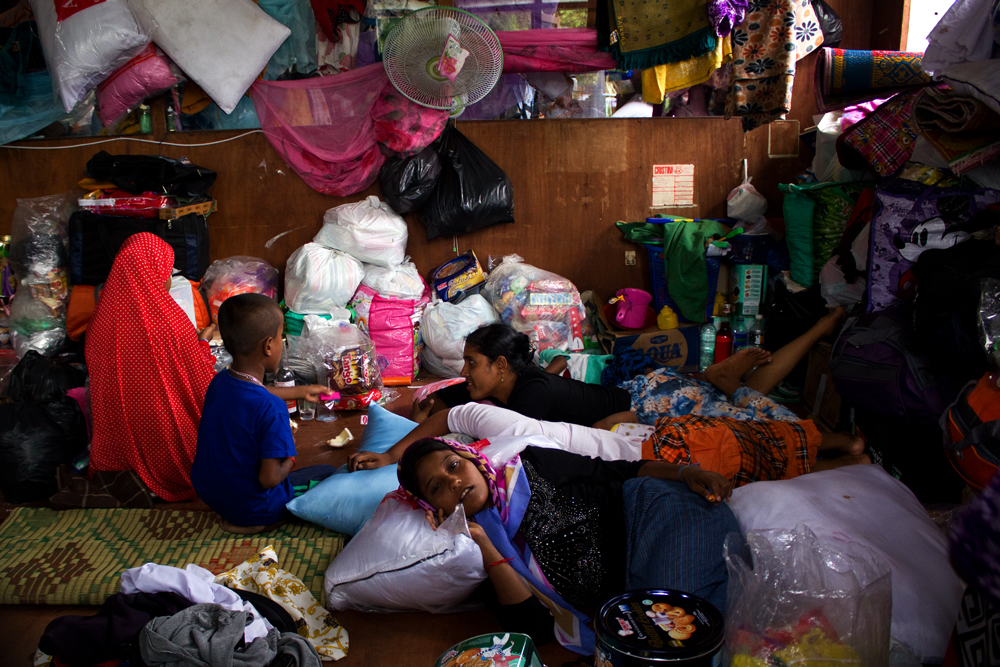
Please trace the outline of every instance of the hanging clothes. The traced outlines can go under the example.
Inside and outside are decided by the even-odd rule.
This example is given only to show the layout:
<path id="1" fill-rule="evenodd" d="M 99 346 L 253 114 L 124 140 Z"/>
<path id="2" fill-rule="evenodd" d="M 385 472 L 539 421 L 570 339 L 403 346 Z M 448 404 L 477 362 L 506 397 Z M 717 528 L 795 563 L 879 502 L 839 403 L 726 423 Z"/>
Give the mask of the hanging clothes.
<path id="1" fill-rule="evenodd" d="M 744 132 L 785 117 L 791 108 L 792 88 L 796 61 L 817 48 L 822 43 L 823 35 L 812 8 L 811 0 L 776 0 L 768 3 L 754 3 L 742 24 L 732 32 L 733 56 L 733 70 L 726 110 L 726 117 L 742 116 Z"/>
<path id="2" fill-rule="evenodd" d="M 682 62 L 661 65 L 642 71 L 642 96 L 644 101 L 650 104 L 659 104 L 664 101 L 666 93 L 686 89 L 709 81 L 718 69 L 732 60 L 732 48 L 730 39 L 717 39 L 715 48 L 708 53 Z"/>
<path id="3" fill-rule="evenodd" d="M 681 62 L 715 50 L 717 38 L 709 22 L 705 0 L 684 0 L 665 2 L 653 6 L 628 0 L 607 0 L 607 8 L 599 7 L 599 11 L 606 11 L 608 19 L 610 49 L 622 70 L 650 68 L 661 64 Z M 602 17 L 599 27 L 606 23 Z"/>
<path id="4" fill-rule="evenodd" d="M 164 286 L 171 276 L 175 253 L 167 243 L 151 233 L 139 233 L 128 238 L 119 250 L 88 329 L 85 356 L 91 375 L 91 397 L 94 427 L 91 448 L 91 467 L 95 470 L 133 470 L 156 495 L 170 502 L 190 499 L 195 496 L 189 476 L 197 444 L 197 431 L 207 387 L 214 375 L 214 361 L 207 342 L 199 341 L 190 320 Z"/>

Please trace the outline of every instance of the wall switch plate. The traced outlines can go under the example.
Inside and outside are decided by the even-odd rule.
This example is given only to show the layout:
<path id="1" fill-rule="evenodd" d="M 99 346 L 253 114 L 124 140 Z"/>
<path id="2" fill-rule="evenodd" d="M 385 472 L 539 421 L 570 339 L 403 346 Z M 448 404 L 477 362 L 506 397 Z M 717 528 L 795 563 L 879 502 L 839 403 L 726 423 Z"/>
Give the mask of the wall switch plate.
<path id="1" fill-rule="evenodd" d="M 634 266 L 636 263 L 636 252 L 632 250 L 628 251 L 625 251 L 625 264 L 628 266 Z"/>

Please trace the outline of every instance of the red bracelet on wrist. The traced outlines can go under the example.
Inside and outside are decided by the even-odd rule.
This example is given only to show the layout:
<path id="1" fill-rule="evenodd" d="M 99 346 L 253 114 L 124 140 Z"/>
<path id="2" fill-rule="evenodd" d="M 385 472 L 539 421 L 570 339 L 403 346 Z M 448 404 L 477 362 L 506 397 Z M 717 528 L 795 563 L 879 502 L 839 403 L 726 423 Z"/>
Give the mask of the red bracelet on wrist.
<path id="1" fill-rule="evenodd" d="M 297 464 L 296 461 L 296 460 L 294 456 L 293 457 L 289 457 L 291 460 L 293 465 L 292 466 L 291 470 L 295 470 Z"/>
<path id="2" fill-rule="evenodd" d="M 509 558 L 503 559 L 493 562 L 486 566 L 485 570 L 488 575 L 489 570 L 494 566 L 502 564 L 507 563 L 513 560 L 513 556 Z"/>

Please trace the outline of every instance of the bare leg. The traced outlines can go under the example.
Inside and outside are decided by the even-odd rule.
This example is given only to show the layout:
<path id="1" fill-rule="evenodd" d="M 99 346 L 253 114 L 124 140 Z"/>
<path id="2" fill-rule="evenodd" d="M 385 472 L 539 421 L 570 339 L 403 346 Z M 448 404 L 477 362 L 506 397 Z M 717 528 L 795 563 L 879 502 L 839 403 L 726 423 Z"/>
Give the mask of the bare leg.
<path id="1" fill-rule="evenodd" d="M 865 441 L 861 436 L 844 433 L 823 433 L 821 443 L 818 448 L 819 451 L 839 451 L 847 455 L 856 456 L 864 453 Z"/>
<path id="2" fill-rule="evenodd" d="M 610 430 L 615 425 L 621 423 L 638 423 L 638 419 L 635 413 L 630 411 L 626 411 L 613 414 L 593 424 L 592 428 L 606 430 Z"/>
<path id="3" fill-rule="evenodd" d="M 809 331 L 778 350 L 771 355 L 771 362 L 760 366 L 745 381 L 746 386 L 765 395 L 769 394 L 795 367 L 821 339 L 838 331 L 843 320 L 846 316 L 846 311 L 839 306 L 831 310 L 829 314 L 820 319 Z"/>
<path id="4" fill-rule="evenodd" d="M 705 379 L 731 399 L 733 394 L 742 384 L 741 378 L 749 371 L 755 367 L 768 362 L 771 357 L 770 353 L 756 348 L 746 348 L 722 361 L 707 368 L 705 372 Z"/>

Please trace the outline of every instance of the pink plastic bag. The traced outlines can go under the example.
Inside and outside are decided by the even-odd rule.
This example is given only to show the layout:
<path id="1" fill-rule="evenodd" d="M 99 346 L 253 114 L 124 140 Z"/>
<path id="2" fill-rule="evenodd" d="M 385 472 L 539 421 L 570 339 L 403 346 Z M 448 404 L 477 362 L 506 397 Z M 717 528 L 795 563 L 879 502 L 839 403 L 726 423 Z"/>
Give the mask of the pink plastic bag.
<path id="1" fill-rule="evenodd" d="M 97 88 L 98 111 L 101 121 L 106 128 L 117 123 L 133 108 L 147 97 L 155 95 L 179 83 L 183 79 L 173 71 L 169 60 L 160 50 L 150 43 L 136 56 L 108 76 Z"/>
<path id="2" fill-rule="evenodd" d="M 369 335 L 375 348 L 379 369 L 385 385 L 403 385 L 412 382 L 419 370 L 422 341 L 419 334 L 419 324 L 424 309 L 429 301 L 429 293 L 426 289 L 421 299 L 399 299 L 382 297 L 365 285 L 360 285 L 351 303 L 357 314 L 357 326 Z"/>
<path id="3" fill-rule="evenodd" d="M 617 62 L 610 53 L 599 51 L 597 47 L 597 30 L 588 28 L 548 29 L 497 32 L 504 58 L 503 73 L 550 72 L 579 73 L 618 68 Z"/>
<path id="4" fill-rule="evenodd" d="M 251 94 L 263 132 L 274 147 L 308 185 L 322 193 L 337 196 L 347 196 L 364 190 L 374 182 L 385 159 L 377 145 L 380 136 L 391 145 L 407 145 L 411 151 L 421 150 L 439 134 L 445 123 L 439 120 L 444 112 L 421 107 L 403 98 L 393 101 L 394 110 L 385 111 L 380 105 L 376 132 L 375 106 L 385 91 L 396 94 L 380 63 L 332 76 L 290 81 L 257 81 L 251 88 Z M 416 116 L 430 128 L 405 141 L 398 138 L 413 127 Z"/>

